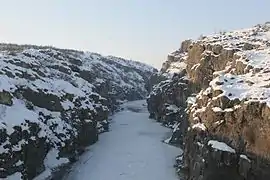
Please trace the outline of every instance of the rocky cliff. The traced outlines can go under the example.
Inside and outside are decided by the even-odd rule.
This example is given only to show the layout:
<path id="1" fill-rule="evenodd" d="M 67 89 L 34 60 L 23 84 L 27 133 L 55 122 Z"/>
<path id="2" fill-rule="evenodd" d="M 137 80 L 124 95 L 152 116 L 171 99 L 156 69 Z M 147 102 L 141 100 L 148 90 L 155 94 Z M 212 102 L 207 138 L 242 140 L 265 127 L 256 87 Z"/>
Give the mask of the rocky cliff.
<path id="1" fill-rule="evenodd" d="M 48 177 L 55 169 L 75 160 L 78 154 L 82 153 L 84 148 L 98 140 L 98 133 L 108 130 L 109 126 L 108 119 L 109 114 L 117 110 L 119 104 L 124 101 L 135 100 L 145 98 L 150 88 L 149 83 L 149 77 L 156 70 L 150 66 L 137 62 L 110 56 L 102 56 L 98 54 L 71 50 L 26 45 L 4 44 L 0 44 L 0 178 L 21 179 L 32 179 L 38 175 L 42 179 Z"/>
<path id="2" fill-rule="evenodd" d="M 177 165 L 178 171 L 182 178 L 190 180 L 212 180 L 216 179 L 253 180 L 257 179 L 264 180 L 270 179 L 270 141 L 269 137 L 270 127 L 270 23 L 256 25 L 251 28 L 228 32 L 224 32 L 207 36 L 202 36 L 197 40 L 188 40 L 183 42 L 180 49 L 170 54 L 159 73 L 168 78 L 156 85 L 148 98 L 148 109 L 151 117 L 156 119 L 164 124 L 175 128 L 169 142 L 183 146 L 184 153 L 177 158 Z"/>

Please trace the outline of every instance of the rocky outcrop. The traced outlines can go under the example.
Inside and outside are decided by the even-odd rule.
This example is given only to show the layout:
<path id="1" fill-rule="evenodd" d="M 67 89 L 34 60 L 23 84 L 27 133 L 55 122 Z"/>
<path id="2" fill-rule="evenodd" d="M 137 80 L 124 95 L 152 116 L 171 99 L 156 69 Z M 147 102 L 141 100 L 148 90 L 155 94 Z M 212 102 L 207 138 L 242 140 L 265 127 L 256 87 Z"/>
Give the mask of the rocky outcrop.
<path id="1" fill-rule="evenodd" d="M 156 70 L 151 67 L 138 62 L 126 60 L 120 58 L 109 56 L 102 56 L 98 54 L 78 51 L 26 45 L 0 44 L 0 158 L 0 178 L 11 177 L 15 179 L 22 179 L 29 180 L 39 175 L 43 177 L 49 174 L 57 168 L 74 161 L 79 154 L 83 152 L 85 147 L 95 143 L 98 139 L 98 134 L 109 129 L 108 116 L 118 109 L 121 102 L 132 100 L 142 99 L 147 95 L 149 90 L 149 78 Z"/>
<path id="2" fill-rule="evenodd" d="M 150 113 L 150 118 L 154 118 L 160 122 L 165 126 L 170 127 L 176 129 L 180 128 L 179 136 L 174 136 L 170 141 L 176 144 L 181 144 L 183 135 L 184 135 L 187 128 L 187 124 L 185 111 L 186 106 L 185 99 L 190 95 L 188 89 L 188 84 L 185 77 L 180 77 L 176 76 L 169 80 L 163 81 L 156 86 L 154 86 L 154 90 L 150 94 L 147 100 L 148 106 L 148 110 Z"/>
<path id="3" fill-rule="evenodd" d="M 174 133 L 169 141 L 181 144 L 185 152 L 177 158 L 177 165 L 179 174 L 186 179 L 199 180 L 225 179 L 248 180 L 258 179 L 262 180 L 270 179 L 269 145 L 270 141 L 268 135 L 270 126 L 269 122 L 270 98 L 269 94 L 270 72 L 270 23 L 265 23 L 251 28 L 202 37 L 198 40 L 192 40 L 184 41 L 180 49 L 169 55 L 168 60 L 164 63 L 161 73 L 169 78 L 155 86 L 148 99 L 148 107 L 151 117 L 169 123 L 171 122 L 170 115 L 166 110 L 168 106 L 176 108 L 173 120 Z"/>

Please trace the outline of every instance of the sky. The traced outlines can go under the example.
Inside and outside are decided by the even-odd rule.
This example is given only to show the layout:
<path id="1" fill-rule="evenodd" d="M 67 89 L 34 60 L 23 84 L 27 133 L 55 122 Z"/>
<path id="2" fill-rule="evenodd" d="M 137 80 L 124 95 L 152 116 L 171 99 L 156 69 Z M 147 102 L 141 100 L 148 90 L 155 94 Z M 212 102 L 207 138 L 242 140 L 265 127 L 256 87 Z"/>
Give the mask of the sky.
<path id="1" fill-rule="evenodd" d="M 269 0 L 185 0 L 79 0 L 0 0 L 0 41 L 10 43 L 45 45 L 50 45 L 62 48 L 68 48 L 100 53 L 104 55 L 112 55 L 134 60 L 141 61 L 159 68 L 166 59 L 168 53 L 180 48 L 181 41 L 191 38 L 196 38 L 203 34 L 208 34 L 222 30 L 230 30 L 248 27 L 268 21 L 270 21 Z"/>

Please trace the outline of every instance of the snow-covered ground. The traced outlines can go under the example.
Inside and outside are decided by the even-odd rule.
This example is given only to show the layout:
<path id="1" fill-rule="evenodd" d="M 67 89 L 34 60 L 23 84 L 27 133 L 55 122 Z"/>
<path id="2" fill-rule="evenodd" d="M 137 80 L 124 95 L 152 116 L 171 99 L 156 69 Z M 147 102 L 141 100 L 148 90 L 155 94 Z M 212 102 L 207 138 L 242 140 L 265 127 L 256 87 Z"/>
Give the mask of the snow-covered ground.
<path id="1" fill-rule="evenodd" d="M 124 105 L 125 110 L 118 113 L 113 116 L 110 132 L 102 134 L 98 142 L 92 146 L 88 150 L 73 167 L 71 171 L 66 176 L 64 180 L 134 180 L 178 180 L 174 167 L 173 167 L 176 156 L 180 154 L 180 149 L 162 142 L 171 130 L 164 127 L 152 120 L 148 119 L 148 114 L 145 101 L 134 101 Z"/>

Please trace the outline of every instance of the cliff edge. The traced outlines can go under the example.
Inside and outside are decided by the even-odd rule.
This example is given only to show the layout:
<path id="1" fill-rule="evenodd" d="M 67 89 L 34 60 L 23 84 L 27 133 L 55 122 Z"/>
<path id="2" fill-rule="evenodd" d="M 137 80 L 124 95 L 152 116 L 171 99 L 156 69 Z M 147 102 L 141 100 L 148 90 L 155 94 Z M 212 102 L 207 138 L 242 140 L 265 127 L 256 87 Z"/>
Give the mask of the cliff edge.
<path id="1" fill-rule="evenodd" d="M 202 36 L 197 40 L 187 40 L 183 42 L 180 49 L 168 55 L 167 61 L 163 65 L 159 75 L 167 78 L 154 86 L 148 98 L 148 109 L 151 117 L 174 129 L 173 134 L 169 141 L 174 144 L 182 146 L 184 153 L 177 158 L 177 166 L 179 174 L 184 178 L 190 180 L 209 180 L 218 179 L 251 180 L 256 179 L 265 180 L 270 179 L 270 141 L 269 137 L 270 127 L 270 23 L 256 25 L 251 28 L 215 34 L 207 36 Z"/>

